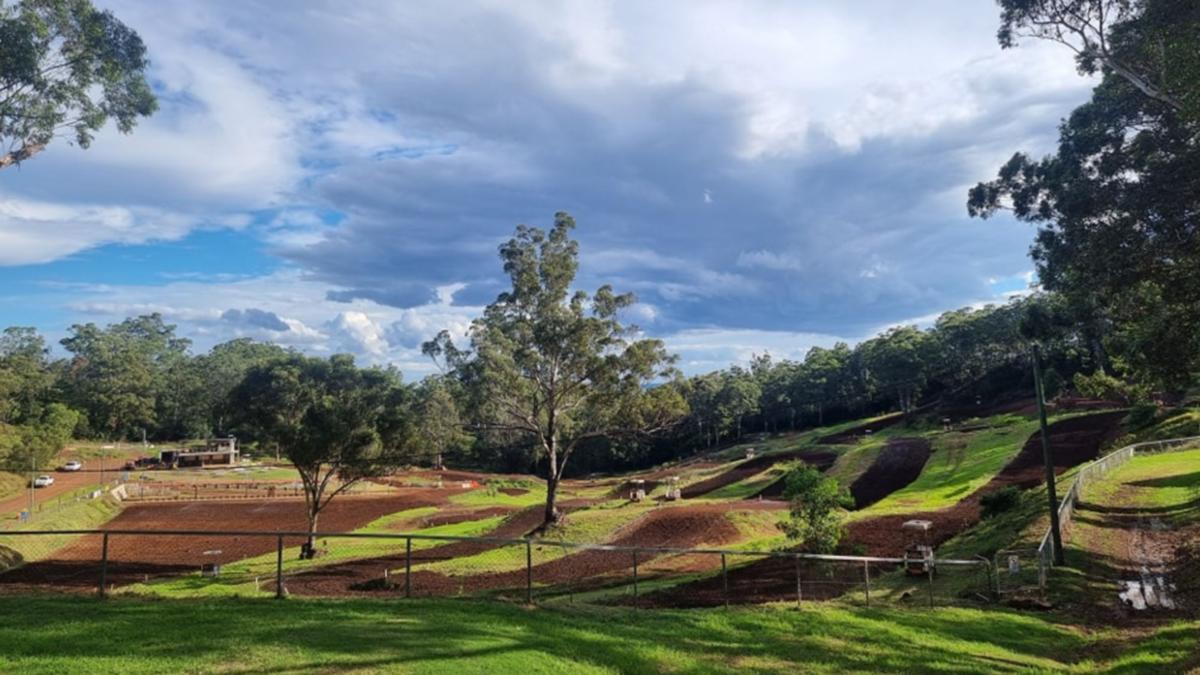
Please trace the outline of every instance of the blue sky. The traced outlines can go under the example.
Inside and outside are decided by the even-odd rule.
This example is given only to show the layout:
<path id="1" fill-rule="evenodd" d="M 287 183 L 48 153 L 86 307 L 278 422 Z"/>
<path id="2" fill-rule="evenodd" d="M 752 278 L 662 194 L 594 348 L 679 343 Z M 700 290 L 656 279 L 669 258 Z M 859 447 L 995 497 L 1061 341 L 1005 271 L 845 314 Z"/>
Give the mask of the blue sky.
<path id="1" fill-rule="evenodd" d="M 200 348 L 245 335 L 321 354 L 349 350 L 369 362 L 396 364 L 414 377 L 430 370 L 417 345 L 444 327 L 459 334 L 504 284 L 495 249 L 519 222 L 547 226 L 558 209 L 575 214 L 582 247 L 580 286 L 607 284 L 639 294 L 629 319 L 679 352 L 685 371 L 699 372 L 746 360 L 755 351 L 796 359 L 812 346 L 862 339 L 890 325 L 928 322 L 943 310 L 1001 300 L 1030 286 L 1030 229 L 1003 217 L 984 222 L 967 219 L 964 193 L 1017 150 L 1044 152 L 1052 148 L 1058 120 L 1086 98 L 1091 82 L 1075 74 L 1069 55 L 1040 43 L 1002 52 L 994 41 L 998 10 L 991 2 L 570 2 L 346 3 L 329 1 L 168 3 L 124 0 L 101 3 L 143 35 L 162 109 L 127 138 L 107 129 L 86 152 L 61 141 L 24 166 L 0 173 L 0 325 L 35 325 L 55 340 L 76 322 L 108 323 L 138 313 L 160 311 Z"/>

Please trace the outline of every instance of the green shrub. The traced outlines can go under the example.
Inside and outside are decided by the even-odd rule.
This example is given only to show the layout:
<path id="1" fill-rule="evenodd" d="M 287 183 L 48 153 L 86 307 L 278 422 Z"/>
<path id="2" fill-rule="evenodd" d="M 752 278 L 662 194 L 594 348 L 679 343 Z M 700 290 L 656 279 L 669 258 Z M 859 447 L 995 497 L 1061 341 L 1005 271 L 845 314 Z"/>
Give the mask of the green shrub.
<path id="1" fill-rule="evenodd" d="M 1016 507 L 1020 500 L 1020 490 L 1014 486 L 1009 486 L 997 491 L 983 496 L 980 501 L 982 518 L 988 519 L 1008 511 Z"/>
<path id="2" fill-rule="evenodd" d="M 1154 424 L 1156 420 L 1158 412 L 1158 408 L 1155 403 L 1147 401 L 1139 401 L 1133 405 L 1128 417 L 1128 424 L 1129 428 L 1135 431 L 1144 429 Z"/>

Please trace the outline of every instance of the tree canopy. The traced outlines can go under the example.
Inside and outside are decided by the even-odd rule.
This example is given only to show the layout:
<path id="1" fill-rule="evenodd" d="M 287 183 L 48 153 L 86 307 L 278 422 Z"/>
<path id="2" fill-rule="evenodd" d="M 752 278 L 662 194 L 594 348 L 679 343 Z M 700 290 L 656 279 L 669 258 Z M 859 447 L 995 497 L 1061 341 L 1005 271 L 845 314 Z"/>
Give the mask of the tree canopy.
<path id="1" fill-rule="evenodd" d="M 89 147 L 96 132 L 112 119 L 120 132 L 131 133 L 139 118 L 151 115 L 158 106 L 145 74 L 148 64 L 146 48 L 138 34 L 116 18 L 110 11 L 96 9 L 90 0 L 20 0 L 13 4 L 0 3 L 0 169 L 23 162 L 42 151 L 56 136 L 66 135 L 81 148 Z"/>

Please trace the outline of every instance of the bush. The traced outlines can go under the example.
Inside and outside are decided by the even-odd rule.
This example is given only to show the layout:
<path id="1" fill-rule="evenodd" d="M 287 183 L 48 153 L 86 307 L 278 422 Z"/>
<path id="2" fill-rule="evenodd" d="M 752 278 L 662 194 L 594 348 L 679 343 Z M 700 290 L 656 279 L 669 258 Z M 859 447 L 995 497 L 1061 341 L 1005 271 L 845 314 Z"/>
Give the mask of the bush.
<path id="1" fill-rule="evenodd" d="M 780 528 L 805 552 L 820 553 L 830 553 L 835 550 L 844 533 L 840 510 L 853 506 L 853 500 L 848 491 L 840 486 L 836 479 L 824 476 L 813 467 L 805 465 L 794 468 L 786 474 L 784 496 L 790 502 L 790 519 L 780 524 Z"/>
<path id="2" fill-rule="evenodd" d="M 1133 405 L 1128 417 L 1128 425 L 1131 430 L 1138 431 L 1147 428 L 1154 424 L 1156 420 L 1158 412 L 1158 408 L 1155 403 L 1147 401 L 1139 401 Z"/>
<path id="3" fill-rule="evenodd" d="M 1090 375 L 1076 373 L 1074 377 L 1074 386 L 1084 397 L 1103 400 L 1116 401 L 1126 404 L 1145 397 L 1147 393 L 1144 387 L 1123 381 L 1115 377 L 1108 375 L 1100 370 Z"/>
<path id="4" fill-rule="evenodd" d="M 1013 509 L 1019 504 L 1021 494 L 1019 489 L 1014 486 L 1009 486 L 997 491 L 983 496 L 980 501 L 983 519 L 988 519 Z"/>

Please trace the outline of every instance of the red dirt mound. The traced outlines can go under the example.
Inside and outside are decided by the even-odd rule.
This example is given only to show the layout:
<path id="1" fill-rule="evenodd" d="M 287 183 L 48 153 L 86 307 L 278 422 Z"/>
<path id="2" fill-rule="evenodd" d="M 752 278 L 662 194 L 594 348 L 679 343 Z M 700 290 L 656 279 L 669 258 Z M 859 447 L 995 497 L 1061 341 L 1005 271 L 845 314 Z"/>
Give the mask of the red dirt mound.
<path id="1" fill-rule="evenodd" d="M 510 496 L 519 496 L 527 494 L 530 490 L 523 488 L 500 488 L 498 491 L 503 494 Z"/>
<path id="2" fill-rule="evenodd" d="M 903 414 L 895 413 L 870 422 L 862 424 L 840 432 L 816 439 L 818 444 L 835 445 L 855 444 L 866 435 L 867 431 L 874 432 L 894 425 L 904 420 Z"/>
<path id="3" fill-rule="evenodd" d="M 800 456 L 805 462 L 823 472 L 829 469 L 835 462 L 837 458 L 837 453 L 821 451 L 806 452 Z M 782 500 L 786 484 L 786 477 L 781 475 L 778 479 L 768 485 L 759 492 L 755 494 L 750 498 L 757 499 Z"/>
<path id="4" fill-rule="evenodd" d="M 931 446 L 928 440 L 921 438 L 899 438 L 890 440 L 863 474 L 851 484 L 850 491 L 855 500 L 855 508 L 861 508 L 874 503 L 909 484 L 919 476 L 931 452 Z"/>
<path id="5" fill-rule="evenodd" d="M 438 513 L 427 517 L 418 519 L 421 528 L 449 525 L 507 515 L 517 510 L 513 507 L 496 506 L 479 509 Z M 411 531 L 411 523 L 403 523 L 399 531 Z"/>
<path id="6" fill-rule="evenodd" d="M 820 466 L 820 462 L 825 462 L 832 453 L 791 451 L 784 453 L 766 455 L 743 461 L 725 472 L 682 488 L 681 496 L 686 499 L 698 497 L 753 476 L 771 467 L 778 463 L 798 459 L 808 461 L 809 457 L 813 458 L 813 464 Z"/>
<path id="7" fill-rule="evenodd" d="M 705 544 L 717 545 L 733 540 L 739 533 L 725 515 L 733 507 L 719 504 L 699 506 L 692 505 L 657 509 L 623 529 L 610 544 L 620 546 L 671 547 L 687 548 Z M 633 565 L 632 553 L 616 551 L 581 551 L 533 567 L 534 584 L 595 583 L 596 578 L 629 568 Z M 337 571 L 327 568 L 291 578 L 287 583 L 289 592 L 310 595 L 373 595 L 382 591 L 379 583 L 386 560 L 361 561 L 354 576 L 345 573 L 351 565 L 341 565 Z M 447 595 L 510 588 L 523 588 L 526 581 L 524 568 L 515 571 L 453 577 L 425 570 L 414 570 L 412 574 L 412 592 L 416 595 Z M 449 546 L 413 554 L 414 563 L 429 561 L 433 553 L 445 553 Z M 639 557 L 639 563 L 658 557 L 644 552 Z M 455 557 L 473 554 L 464 549 L 454 551 Z M 553 546 L 553 543 L 538 543 L 537 546 Z"/>

